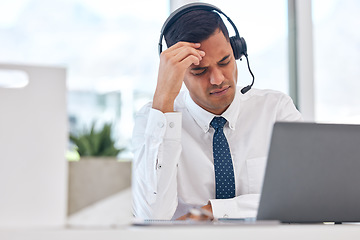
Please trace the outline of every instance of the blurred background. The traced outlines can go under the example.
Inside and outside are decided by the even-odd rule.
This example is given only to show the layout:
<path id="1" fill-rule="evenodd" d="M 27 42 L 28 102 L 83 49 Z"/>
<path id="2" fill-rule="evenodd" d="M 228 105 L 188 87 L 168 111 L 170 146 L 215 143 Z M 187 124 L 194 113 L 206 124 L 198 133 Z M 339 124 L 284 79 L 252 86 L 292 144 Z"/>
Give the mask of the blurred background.
<path id="1" fill-rule="evenodd" d="M 66 69 L 67 126 L 69 134 L 74 136 L 68 147 L 70 152 L 74 150 L 74 144 L 79 136 L 87 131 L 89 139 L 103 137 L 109 142 L 113 154 L 119 159 L 131 160 L 131 138 L 134 115 L 143 105 L 152 99 L 156 84 L 159 60 L 158 51 L 158 44 L 161 28 L 168 15 L 176 8 L 191 1 L 183 0 L 43 0 L 0 0 L 0 64 L 14 64 L 40 66 L 58 66 Z M 348 123 L 360 124 L 360 98 L 358 92 L 360 85 L 360 0 L 308 0 L 307 15 L 293 9 L 296 0 L 208 0 L 206 2 L 217 6 L 233 20 L 237 27 L 241 36 L 246 39 L 251 68 L 255 76 L 255 88 L 267 88 L 281 91 L 290 95 L 300 110 L 305 113 L 307 120 L 319 122 Z M 114 194 L 130 185 L 130 163 L 118 172 L 103 172 L 101 177 L 94 178 L 94 173 L 90 173 L 88 177 L 75 180 L 75 176 L 85 176 L 86 173 L 76 173 L 75 169 L 85 169 L 79 165 L 69 167 L 69 179 L 80 185 L 89 187 L 86 194 L 69 185 L 70 197 L 77 193 L 81 197 L 90 198 L 87 194 L 93 191 L 100 178 L 104 179 L 106 187 L 117 181 L 121 184 L 106 193 L 102 193 L 90 201 L 68 208 L 68 214 L 74 213 L 81 208 Z M 26 85 L 21 74 L 6 75 L 5 71 L 0 71 L 0 87 L 20 87 Z M 250 85 L 251 77 L 247 69 L 246 61 L 238 61 L 239 74 L 238 85 Z M 98 209 L 96 214 L 111 214 L 118 204 L 117 198 L 110 200 L 110 207 Z M 298 18 L 297 14 L 306 21 L 303 29 L 296 29 L 293 20 Z M 309 43 L 305 47 L 295 41 L 297 34 L 305 37 Z M 300 62 L 308 68 L 297 68 L 299 56 L 306 55 L 306 59 Z M 100 168 L 97 161 L 92 167 L 98 173 Z M 69 154 L 68 159 L 78 160 L 79 156 Z M 92 128 L 102 133 L 97 135 L 91 132 Z M 120 174 L 127 178 L 114 180 Z M 125 198 L 129 202 L 130 190 Z M 307 82 L 306 88 L 301 87 L 303 82 Z M 130 202 L 122 207 L 130 208 Z M 94 154 L 102 155 L 101 150 Z M 235 33 L 229 28 L 230 35 Z M 103 185 L 99 185 L 99 189 L 104 189 Z"/>
<path id="2" fill-rule="evenodd" d="M 17 0 L 7 1 L 1 0 L 0 5 L 0 63 L 62 66 L 67 68 L 67 85 L 68 117 L 70 131 L 74 132 L 89 128 L 94 121 L 99 125 L 109 121 L 114 124 L 114 136 L 118 146 L 127 148 L 121 154 L 126 157 L 131 157 L 129 146 L 132 130 L 134 113 L 145 103 L 152 99 L 157 77 L 158 61 L 157 45 L 161 27 L 176 1 L 164 0 L 137 0 L 133 1 L 95 0 Z M 357 28 L 360 24 L 360 2 L 356 0 L 312 0 L 313 45 L 314 67 L 314 120 L 319 121 L 360 123 L 360 99 L 356 91 L 360 86 L 360 32 Z M 234 21 L 241 35 L 246 39 L 251 66 L 256 78 L 255 87 L 276 89 L 289 94 L 288 39 L 288 0 L 210 0 L 206 2 L 217 5 Z M 239 63 L 239 85 L 248 85 L 251 80 L 244 61 Z"/>

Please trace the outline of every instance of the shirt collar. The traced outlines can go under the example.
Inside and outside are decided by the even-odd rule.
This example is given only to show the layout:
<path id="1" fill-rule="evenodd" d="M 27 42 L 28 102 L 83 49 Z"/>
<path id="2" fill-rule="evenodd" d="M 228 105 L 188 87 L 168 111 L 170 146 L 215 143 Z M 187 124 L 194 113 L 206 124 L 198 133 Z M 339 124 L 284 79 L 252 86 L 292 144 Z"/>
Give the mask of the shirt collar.
<path id="1" fill-rule="evenodd" d="M 215 116 L 219 116 L 205 110 L 199 106 L 194 102 L 190 96 L 189 92 L 187 91 L 185 95 L 185 104 L 190 114 L 202 130 L 206 133 L 209 129 L 210 123 Z M 237 119 L 239 115 L 240 107 L 240 102 L 241 98 L 239 90 L 239 88 L 237 88 L 235 92 L 235 95 L 234 99 L 226 111 L 222 114 L 220 116 L 224 117 L 228 122 L 229 123 L 224 126 L 228 126 L 230 129 L 235 130 Z"/>

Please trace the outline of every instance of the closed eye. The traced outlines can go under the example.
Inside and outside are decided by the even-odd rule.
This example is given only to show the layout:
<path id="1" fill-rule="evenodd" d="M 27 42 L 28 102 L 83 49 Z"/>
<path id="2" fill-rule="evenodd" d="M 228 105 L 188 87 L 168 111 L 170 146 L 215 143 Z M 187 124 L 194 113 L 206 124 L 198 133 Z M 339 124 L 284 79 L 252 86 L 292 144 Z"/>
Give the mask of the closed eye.
<path id="1" fill-rule="evenodd" d="M 193 75 L 198 76 L 203 74 L 208 70 L 206 69 L 205 69 L 200 72 L 195 72 L 197 73 L 193 72 Z"/>
<path id="2" fill-rule="evenodd" d="M 229 64 L 231 60 L 227 61 L 229 62 L 222 63 L 218 63 L 219 66 L 225 66 Z"/>
<path id="3" fill-rule="evenodd" d="M 192 74 L 196 76 L 202 75 L 202 74 L 206 73 L 207 69 L 207 67 L 200 67 L 196 68 L 193 68 L 192 70 Z"/>

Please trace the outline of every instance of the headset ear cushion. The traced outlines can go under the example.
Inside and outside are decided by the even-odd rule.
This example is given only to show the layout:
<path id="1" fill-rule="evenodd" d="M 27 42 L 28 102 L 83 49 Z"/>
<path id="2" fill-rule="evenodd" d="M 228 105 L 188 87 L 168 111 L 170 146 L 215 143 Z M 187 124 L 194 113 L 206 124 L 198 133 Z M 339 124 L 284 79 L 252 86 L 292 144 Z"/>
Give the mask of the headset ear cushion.
<path id="1" fill-rule="evenodd" d="M 244 39 L 245 38 L 239 37 L 241 38 L 235 36 L 231 37 L 230 38 L 230 43 L 233 50 L 234 56 L 236 60 L 240 59 L 243 55 L 247 55 L 247 48 L 246 43 Z"/>

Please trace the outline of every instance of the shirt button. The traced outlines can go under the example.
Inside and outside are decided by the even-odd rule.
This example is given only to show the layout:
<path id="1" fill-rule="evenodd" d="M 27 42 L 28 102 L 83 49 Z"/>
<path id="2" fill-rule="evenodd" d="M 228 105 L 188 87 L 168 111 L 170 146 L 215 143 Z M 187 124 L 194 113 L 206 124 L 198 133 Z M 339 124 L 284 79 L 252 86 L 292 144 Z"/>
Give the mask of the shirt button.
<path id="1" fill-rule="evenodd" d="M 162 122 L 158 122 L 158 124 L 157 124 L 159 128 L 163 128 L 164 127 L 164 123 Z"/>
<path id="2" fill-rule="evenodd" d="M 170 122 L 169 125 L 170 128 L 173 128 L 175 126 L 174 122 Z"/>
<path id="3" fill-rule="evenodd" d="M 158 169 L 161 169 L 162 165 L 158 165 Z"/>

